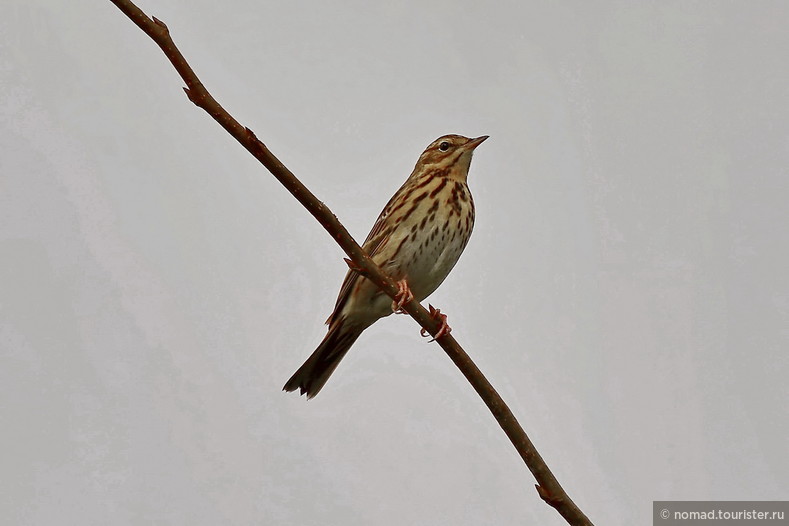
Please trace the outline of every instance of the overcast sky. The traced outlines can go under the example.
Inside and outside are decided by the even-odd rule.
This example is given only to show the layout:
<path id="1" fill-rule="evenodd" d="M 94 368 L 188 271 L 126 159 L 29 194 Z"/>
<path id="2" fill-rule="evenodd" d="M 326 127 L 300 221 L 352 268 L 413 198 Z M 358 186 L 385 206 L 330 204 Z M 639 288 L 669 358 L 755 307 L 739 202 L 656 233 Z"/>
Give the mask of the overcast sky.
<path id="1" fill-rule="evenodd" d="M 789 212 L 789 5 L 785 2 L 302 2 L 145 1 L 139 7 L 165 21 L 181 49 L 216 99 L 255 133 L 329 206 L 360 241 L 429 142 L 446 133 L 492 136 L 475 153 L 469 180 L 477 207 L 476 231 L 455 269 L 429 301 L 447 313 L 455 335 L 507 401 L 568 493 L 596 524 L 648 524 L 653 500 L 767 500 L 788 498 Z M 563 519 L 537 497 L 532 477 L 477 395 L 438 346 L 426 342 L 408 316 L 387 317 L 365 332 L 318 397 L 310 401 L 280 388 L 320 341 L 346 267 L 333 240 L 260 165 L 182 94 L 182 83 L 157 46 L 109 2 L 10 1 L 0 19 L 0 361 L 0 514 L 10 524 L 559 525 Z"/>

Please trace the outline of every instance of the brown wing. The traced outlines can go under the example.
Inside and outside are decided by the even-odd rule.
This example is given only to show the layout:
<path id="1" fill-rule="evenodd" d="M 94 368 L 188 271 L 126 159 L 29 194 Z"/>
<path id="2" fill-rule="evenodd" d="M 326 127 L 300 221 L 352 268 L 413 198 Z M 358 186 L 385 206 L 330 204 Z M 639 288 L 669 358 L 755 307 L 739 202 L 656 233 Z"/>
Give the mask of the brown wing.
<path id="1" fill-rule="evenodd" d="M 367 237 L 362 245 L 362 249 L 372 258 L 377 253 L 391 233 L 391 229 L 387 227 L 386 221 L 394 207 L 394 205 L 405 192 L 408 185 L 406 183 L 397 191 L 382 210 Z M 350 294 L 357 282 L 362 277 L 356 272 L 350 269 L 345 277 L 340 289 L 334 310 L 325 323 L 330 325 L 341 310 L 350 296 Z"/>

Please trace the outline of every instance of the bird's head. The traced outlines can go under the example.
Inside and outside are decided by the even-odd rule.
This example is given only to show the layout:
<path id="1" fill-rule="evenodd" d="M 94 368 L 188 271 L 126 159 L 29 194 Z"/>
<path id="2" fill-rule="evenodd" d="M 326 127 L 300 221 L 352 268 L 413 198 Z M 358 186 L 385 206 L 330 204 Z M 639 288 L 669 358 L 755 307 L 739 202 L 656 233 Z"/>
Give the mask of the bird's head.
<path id="1" fill-rule="evenodd" d="M 415 172 L 435 171 L 443 175 L 448 175 L 460 178 L 464 181 L 467 176 L 474 149 L 489 137 L 483 136 L 471 139 L 460 135 L 450 134 L 441 137 L 432 142 L 421 155 L 417 163 Z"/>

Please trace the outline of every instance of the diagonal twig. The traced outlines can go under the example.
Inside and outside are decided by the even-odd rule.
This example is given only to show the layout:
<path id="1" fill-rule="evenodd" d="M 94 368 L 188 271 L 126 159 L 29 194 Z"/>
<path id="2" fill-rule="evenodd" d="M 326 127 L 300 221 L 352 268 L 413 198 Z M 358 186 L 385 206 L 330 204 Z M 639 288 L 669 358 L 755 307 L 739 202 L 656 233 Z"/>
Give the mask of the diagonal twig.
<path id="1" fill-rule="evenodd" d="M 203 109 L 269 170 L 318 221 L 336 241 L 368 280 L 372 281 L 388 295 L 394 299 L 399 289 L 393 279 L 385 274 L 365 253 L 331 211 L 306 188 L 271 152 L 255 135 L 250 129 L 243 126 L 228 113 L 207 91 L 173 41 L 166 25 L 154 17 L 150 18 L 130 0 L 110 0 L 161 48 L 186 84 L 185 93 L 194 104 Z M 535 486 L 541 498 L 557 510 L 568 523 L 574 525 L 592 525 L 590 521 L 568 496 L 547 466 L 509 408 L 451 334 L 435 339 L 472 385 L 488 407 L 538 482 Z M 404 310 L 434 337 L 439 330 L 441 325 L 418 301 L 412 300 L 403 306 Z"/>

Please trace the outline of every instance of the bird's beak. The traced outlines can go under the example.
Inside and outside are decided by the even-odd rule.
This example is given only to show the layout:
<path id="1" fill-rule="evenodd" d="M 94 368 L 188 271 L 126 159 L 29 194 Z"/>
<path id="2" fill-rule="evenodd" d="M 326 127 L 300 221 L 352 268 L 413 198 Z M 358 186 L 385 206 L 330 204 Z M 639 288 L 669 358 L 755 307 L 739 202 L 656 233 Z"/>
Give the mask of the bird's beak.
<path id="1" fill-rule="evenodd" d="M 485 136 L 481 136 L 470 140 L 464 147 L 465 148 L 469 150 L 473 150 L 483 142 L 490 137 L 486 135 Z"/>

